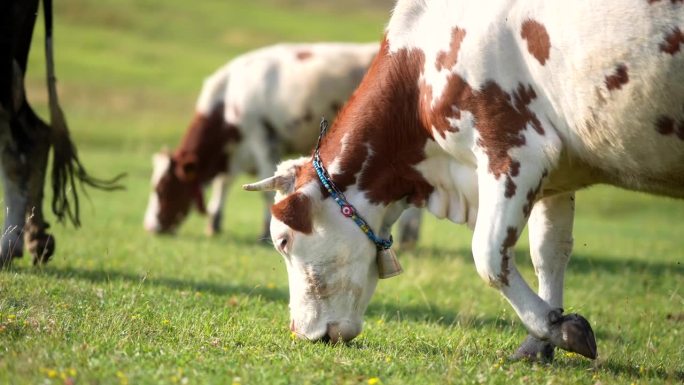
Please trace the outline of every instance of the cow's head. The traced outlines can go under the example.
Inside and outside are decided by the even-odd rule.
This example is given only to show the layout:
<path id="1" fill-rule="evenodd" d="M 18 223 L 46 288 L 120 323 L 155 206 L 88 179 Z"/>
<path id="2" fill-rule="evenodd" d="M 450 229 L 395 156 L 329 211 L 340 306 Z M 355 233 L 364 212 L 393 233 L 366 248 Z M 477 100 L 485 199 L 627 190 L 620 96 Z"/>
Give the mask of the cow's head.
<path id="1" fill-rule="evenodd" d="M 201 187 L 197 178 L 197 161 L 193 156 L 184 154 L 176 154 L 172 155 L 167 152 L 163 151 L 153 155 L 152 191 L 150 197 L 144 220 L 144 226 L 146 230 L 155 233 L 172 233 L 188 214 L 194 201 L 197 205 L 199 210 L 204 212 Z"/>
<path id="2" fill-rule="evenodd" d="M 301 338 L 336 342 L 351 340 L 361 332 L 363 316 L 379 279 L 398 274 L 402 270 L 389 250 L 380 251 L 355 222 L 341 213 L 340 206 L 321 189 L 320 181 L 312 176 L 311 157 L 303 157 L 282 163 L 273 177 L 242 187 L 251 191 L 276 190 L 276 196 L 270 230 L 274 246 L 285 259 L 289 280 L 291 323 L 291 330 Z M 370 204 L 362 194 L 347 189 L 346 198 L 358 211 L 379 236 L 387 238 L 392 224 L 404 208 L 396 205 L 385 206 Z"/>

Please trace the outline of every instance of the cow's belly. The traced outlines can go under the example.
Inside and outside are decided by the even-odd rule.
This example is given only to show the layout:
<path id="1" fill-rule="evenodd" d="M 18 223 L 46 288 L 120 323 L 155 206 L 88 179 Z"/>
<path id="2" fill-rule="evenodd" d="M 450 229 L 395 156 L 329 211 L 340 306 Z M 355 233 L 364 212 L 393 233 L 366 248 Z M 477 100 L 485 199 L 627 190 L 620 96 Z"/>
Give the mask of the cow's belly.
<path id="1" fill-rule="evenodd" d="M 556 106 L 561 105 L 562 121 L 555 121 L 569 161 L 567 167 L 574 167 L 578 164 L 591 170 L 591 176 L 599 182 L 604 182 L 628 189 L 684 198 L 684 54 L 639 57 L 637 52 L 629 52 L 631 56 L 624 61 L 629 77 L 619 86 L 608 90 L 606 81 L 584 82 L 580 80 L 571 83 L 559 93 L 549 96 L 552 100 L 559 95 L 565 95 L 567 103 L 560 99 L 556 99 Z M 588 75 L 590 71 L 588 62 L 586 69 Z"/>
<path id="2" fill-rule="evenodd" d="M 573 124 L 571 133 L 565 136 L 564 140 L 571 153 L 592 169 L 595 175 L 600 174 L 600 181 L 624 188 L 684 198 L 684 54 L 668 70 L 640 79 L 636 73 L 633 81 L 625 86 L 621 93 L 602 97 L 597 91 L 594 102 Z"/>

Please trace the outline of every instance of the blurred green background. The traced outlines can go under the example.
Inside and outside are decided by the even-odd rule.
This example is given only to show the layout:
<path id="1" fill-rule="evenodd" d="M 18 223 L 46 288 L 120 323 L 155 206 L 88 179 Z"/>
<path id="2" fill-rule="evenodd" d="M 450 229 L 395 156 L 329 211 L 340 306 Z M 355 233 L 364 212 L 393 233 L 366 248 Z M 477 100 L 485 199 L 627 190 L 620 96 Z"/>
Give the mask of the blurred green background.
<path id="1" fill-rule="evenodd" d="M 283 263 L 271 246 L 255 242 L 261 229 L 261 197 L 233 188 L 229 194 L 224 235 L 209 239 L 203 235 L 204 219 L 193 214 L 176 237 L 152 237 L 141 229 L 148 194 L 152 153 L 164 145 L 175 147 L 191 118 L 203 78 L 236 55 L 261 46 L 284 41 L 378 41 L 390 16 L 392 1 L 253 0 L 249 1 L 123 0 L 64 0 L 55 2 L 55 51 L 59 93 L 72 133 L 88 171 L 101 178 L 127 171 L 126 191 L 110 193 L 90 190 L 83 202 L 83 228 L 52 224 L 58 247 L 53 261 L 43 269 L 30 267 L 30 258 L 18 259 L 11 270 L 0 273 L 0 384 L 69 384 L 214 383 L 221 384 L 332 383 L 358 384 L 457 383 L 642 384 L 681 383 L 684 379 L 684 203 L 600 186 L 578 193 L 574 253 L 566 279 L 566 310 L 580 312 L 591 321 L 597 336 L 600 358 L 594 362 L 559 352 L 553 366 L 505 363 L 505 358 L 526 335 L 506 301 L 479 279 L 470 255 L 470 230 L 427 216 L 418 249 L 399 254 L 406 274 L 381 283 L 370 305 L 364 334 L 348 346 L 330 346 L 293 341 L 288 333 L 287 278 Z M 46 117 L 42 21 L 38 19 L 27 82 L 31 103 Z M 517 260 L 524 277 L 536 287 L 524 236 L 519 243 Z"/>

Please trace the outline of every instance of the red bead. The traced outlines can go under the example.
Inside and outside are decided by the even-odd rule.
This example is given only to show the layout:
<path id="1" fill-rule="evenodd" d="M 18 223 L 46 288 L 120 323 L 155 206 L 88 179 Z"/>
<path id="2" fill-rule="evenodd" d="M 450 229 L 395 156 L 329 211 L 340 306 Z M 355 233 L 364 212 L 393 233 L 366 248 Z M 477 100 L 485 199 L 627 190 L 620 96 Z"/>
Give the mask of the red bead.
<path id="1" fill-rule="evenodd" d="M 351 217 L 354 213 L 354 211 L 352 207 L 347 205 L 343 206 L 341 208 L 341 213 L 347 217 Z"/>

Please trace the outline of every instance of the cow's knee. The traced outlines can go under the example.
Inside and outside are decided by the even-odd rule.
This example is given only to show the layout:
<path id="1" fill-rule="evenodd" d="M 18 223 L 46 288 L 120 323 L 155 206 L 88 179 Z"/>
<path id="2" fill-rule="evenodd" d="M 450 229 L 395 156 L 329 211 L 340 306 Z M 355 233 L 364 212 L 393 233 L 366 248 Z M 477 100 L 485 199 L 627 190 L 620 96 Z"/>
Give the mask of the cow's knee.
<path id="1" fill-rule="evenodd" d="M 512 253 L 495 248 L 487 244 L 479 244 L 475 241 L 472 247 L 473 256 L 475 261 L 476 269 L 481 278 L 489 285 L 496 288 L 500 288 L 509 284 L 508 278 L 513 264 Z"/>

